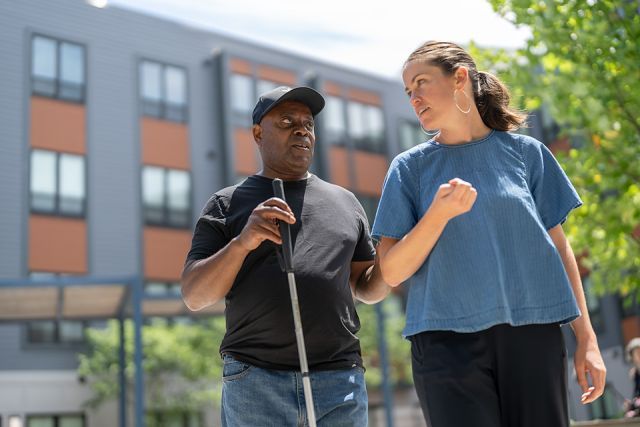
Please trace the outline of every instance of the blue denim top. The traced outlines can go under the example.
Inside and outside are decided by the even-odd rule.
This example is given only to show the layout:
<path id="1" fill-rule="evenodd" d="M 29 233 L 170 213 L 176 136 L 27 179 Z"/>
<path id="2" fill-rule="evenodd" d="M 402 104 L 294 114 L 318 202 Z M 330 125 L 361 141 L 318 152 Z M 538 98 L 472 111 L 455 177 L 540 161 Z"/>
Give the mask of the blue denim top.
<path id="1" fill-rule="evenodd" d="M 485 138 L 458 145 L 446 145 L 430 140 L 398 155 L 391 164 L 385 180 L 372 234 L 377 240 L 382 236 L 400 239 L 411 231 L 429 207 L 439 186 L 456 176 L 470 183 L 478 190 L 477 200 L 470 211 L 450 220 L 425 262 L 404 285 L 409 286 L 406 325 L 403 333 L 404 337 L 430 330 L 451 330 L 459 332 L 475 332 L 502 323 L 517 325 L 573 321 L 580 313 L 569 280 L 558 252 L 547 231 L 565 220 L 569 212 L 582 203 L 571 183 L 549 150 L 540 142 L 530 136 L 492 131 Z"/>

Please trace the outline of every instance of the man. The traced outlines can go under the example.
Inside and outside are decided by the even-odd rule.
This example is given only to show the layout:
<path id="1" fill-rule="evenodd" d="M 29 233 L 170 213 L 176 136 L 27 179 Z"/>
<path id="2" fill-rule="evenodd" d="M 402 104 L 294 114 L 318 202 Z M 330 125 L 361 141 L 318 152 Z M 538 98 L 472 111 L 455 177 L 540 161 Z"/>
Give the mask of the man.
<path id="1" fill-rule="evenodd" d="M 196 226 L 191 247 L 182 276 L 182 291 L 185 302 L 190 309 L 199 310 L 225 297 L 227 329 L 220 348 L 223 361 L 222 424 L 228 426 L 302 426 L 307 422 L 291 304 L 286 274 L 281 270 L 277 251 L 282 241 L 276 221 L 290 223 L 294 252 L 293 259 L 317 422 L 319 426 L 367 426 L 367 400 L 359 341 L 355 335 L 360 326 L 352 297 L 368 303 L 378 302 L 388 294 L 389 287 L 382 281 L 364 210 L 353 194 L 342 188 L 324 181 L 309 172 L 315 145 L 314 118 L 324 107 L 324 98 L 313 89 L 305 87 L 280 87 L 261 95 L 253 111 L 253 135 L 262 159 L 262 170 L 239 184 L 219 191 L 208 201 Z M 275 177 L 283 180 L 286 202 L 273 196 L 272 181 Z"/>

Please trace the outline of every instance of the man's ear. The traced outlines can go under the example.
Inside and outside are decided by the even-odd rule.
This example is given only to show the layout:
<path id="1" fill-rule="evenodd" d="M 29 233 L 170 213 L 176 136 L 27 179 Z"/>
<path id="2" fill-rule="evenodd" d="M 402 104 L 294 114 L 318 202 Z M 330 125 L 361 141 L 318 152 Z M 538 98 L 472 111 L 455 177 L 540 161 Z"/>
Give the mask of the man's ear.
<path id="1" fill-rule="evenodd" d="M 255 143 L 260 147 L 262 142 L 262 129 L 260 125 L 255 123 L 252 127 L 252 132 Z"/>

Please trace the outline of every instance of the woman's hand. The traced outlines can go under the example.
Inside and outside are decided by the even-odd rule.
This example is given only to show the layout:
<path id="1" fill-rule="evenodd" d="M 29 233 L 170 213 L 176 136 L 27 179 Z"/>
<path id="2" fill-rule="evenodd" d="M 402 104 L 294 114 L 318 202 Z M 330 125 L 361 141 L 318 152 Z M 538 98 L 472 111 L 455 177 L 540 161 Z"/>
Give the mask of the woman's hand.
<path id="1" fill-rule="evenodd" d="M 595 337 L 587 340 L 578 340 L 574 358 L 574 363 L 578 382 L 583 392 L 581 399 L 581 403 L 586 404 L 591 403 L 597 399 L 603 394 L 606 382 L 606 368 Z M 591 386 L 588 384 L 590 379 Z"/>
<path id="2" fill-rule="evenodd" d="M 429 208 L 430 213 L 446 221 L 465 213 L 471 210 L 477 198 L 477 190 L 469 183 L 459 178 L 455 178 L 450 180 L 447 184 L 442 184 L 437 191 Z"/>

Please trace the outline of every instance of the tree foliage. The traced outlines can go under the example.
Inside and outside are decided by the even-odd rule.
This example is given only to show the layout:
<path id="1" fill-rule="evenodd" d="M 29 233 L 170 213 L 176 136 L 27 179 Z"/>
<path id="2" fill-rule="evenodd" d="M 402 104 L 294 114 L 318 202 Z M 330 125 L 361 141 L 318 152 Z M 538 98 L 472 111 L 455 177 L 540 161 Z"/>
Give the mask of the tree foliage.
<path id="1" fill-rule="evenodd" d="M 517 25 L 526 25 L 532 29 L 532 37 L 524 48 L 515 52 L 497 51 L 483 51 L 472 45 L 472 55 L 478 59 L 479 65 L 495 72 L 511 87 L 515 102 L 529 112 L 543 107 L 560 127 L 560 138 L 569 138 L 574 149 L 557 155 L 575 185 L 585 205 L 573 213 L 565 227 L 577 254 L 582 255 L 581 262 L 590 270 L 595 289 L 601 293 L 618 291 L 623 295 L 639 295 L 640 281 L 640 2 L 633 0 L 570 0 L 566 1 L 490 0 L 495 10 Z"/>
<path id="2" fill-rule="evenodd" d="M 178 324 L 169 326 L 159 321 L 143 327 L 143 364 L 145 383 L 146 405 L 149 410 L 158 410 L 166 413 L 195 411 L 206 405 L 218 404 L 221 388 L 222 363 L 218 354 L 218 349 L 225 332 L 225 322 L 223 317 L 219 316 L 190 324 Z M 110 321 L 105 329 L 87 329 L 89 352 L 79 355 L 78 375 L 87 379 L 93 391 L 93 396 L 86 404 L 91 407 L 96 407 L 109 400 L 116 399 L 119 394 L 118 374 L 119 370 L 119 329 L 117 321 Z M 386 319 L 385 335 L 389 353 L 392 381 L 402 384 L 409 384 L 411 380 L 409 343 L 400 336 L 404 322 L 404 316 L 398 300 L 391 298 L 383 303 Z M 365 378 L 370 388 L 378 387 L 381 382 L 381 362 L 379 356 L 376 316 L 373 306 L 359 304 L 357 308 L 362 326 L 359 333 L 366 370 Z M 134 366 L 133 325 L 129 320 L 125 322 L 126 375 L 129 401 L 133 399 Z"/>
<path id="3" fill-rule="evenodd" d="M 412 384 L 410 343 L 401 336 L 405 321 L 404 311 L 401 305 L 400 298 L 392 294 L 381 303 L 385 318 L 385 341 L 387 348 L 390 380 L 392 384 L 402 386 Z M 379 348 L 379 339 L 375 307 L 371 305 L 359 304 L 357 308 L 362 327 L 359 335 L 361 342 L 363 362 L 366 368 L 365 378 L 369 388 L 380 387 L 382 379 L 382 369 Z"/>
<path id="4" fill-rule="evenodd" d="M 169 411 L 186 411 L 198 409 L 204 404 L 209 404 L 220 394 L 221 360 L 217 357 L 219 344 L 224 332 L 224 319 L 220 317 L 203 320 L 196 324 L 178 324 L 171 326 L 160 324 L 145 325 L 142 332 L 143 342 L 143 365 L 145 381 L 146 404 L 148 408 Z M 79 355 L 78 374 L 88 380 L 94 394 L 87 404 L 95 407 L 110 399 L 114 399 L 119 395 L 118 370 L 119 329 L 117 321 L 110 321 L 106 329 L 87 329 L 89 353 Z M 129 399 L 133 398 L 134 365 L 133 328 L 131 321 L 125 321 L 126 374 Z"/>

